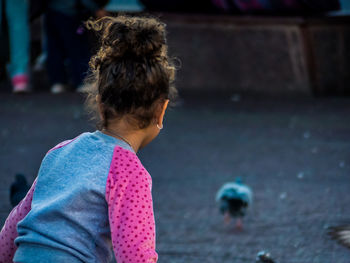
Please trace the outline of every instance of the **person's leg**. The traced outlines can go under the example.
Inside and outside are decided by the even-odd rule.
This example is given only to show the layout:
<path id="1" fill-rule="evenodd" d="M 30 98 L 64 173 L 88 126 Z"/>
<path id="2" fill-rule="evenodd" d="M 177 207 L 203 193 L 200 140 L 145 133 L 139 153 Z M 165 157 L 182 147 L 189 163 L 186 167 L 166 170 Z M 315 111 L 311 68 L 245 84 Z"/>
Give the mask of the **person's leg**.
<path id="1" fill-rule="evenodd" d="M 69 68 L 70 76 L 72 79 L 73 85 L 77 88 L 82 85 L 85 76 L 88 69 L 88 64 L 90 57 L 89 46 L 89 42 L 86 30 L 82 23 L 77 16 L 70 16 L 64 15 L 64 19 L 61 20 L 59 31 L 60 29 L 60 34 L 63 40 L 64 49 L 68 59 L 69 59 Z"/>
<path id="2" fill-rule="evenodd" d="M 0 81 L 5 80 L 7 76 L 6 67 L 6 65 L 9 59 L 9 55 L 8 34 L 8 29 L 6 20 L 5 9 L 5 0 L 0 0 Z"/>
<path id="3" fill-rule="evenodd" d="M 41 51 L 40 55 L 36 58 L 35 63 L 33 69 L 35 71 L 41 71 L 45 69 L 46 68 L 47 54 L 47 39 L 46 32 L 45 30 L 41 30 Z M 41 24 L 41 28 L 44 28 L 44 20 L 43 15 L 40 19 Z"/>
<path id="4" fill-rule="evenodd" d="M 10 74 L 12 78 L 13 87 L 15 92 L 23 92 L 28 91 L 28 73 L 30 53 L 29 45 L 30 43 L 29 25 L 28 16 L 28 0 L 6 0 L 5 4 L 6 10 L 6 15 L 8 23 L 9 32 L 10 52 Z"/>
<path id="5" fill-rule="evenodd" d="M 66 78 L 64 62 L 65 57 L 62 37 L 58 28 L 59 23 L 61 23 L 61 18 L 60 14 L 54 11 L 49 10 L 45 15 L 44 20 L 44 29 L 45 31 L 43 35 L 47 38 L 43 40 L 46 44 L 47 58 L 46 62 L 49 79 L 51 86 L 51 91 L 54 93 L 58 93 L 63 92 L 63 85 L 65 85 L 67 81 Z"/>
<path id="6" fill-rule="evenodd" d="M 341 5 L 341 9 L 347 12 L 350 12 L 350 1 L 348 0 L 340 0 Z"/>
<path id="7" fill-rule="evenodd" d="M 2 23 L 3 19 L 3 11 L 4 1 L 6 0 L 0 0 L 0 30 L 2 30 L 2 29 L 3 24 L 2 26 L 3 21 Z"/>

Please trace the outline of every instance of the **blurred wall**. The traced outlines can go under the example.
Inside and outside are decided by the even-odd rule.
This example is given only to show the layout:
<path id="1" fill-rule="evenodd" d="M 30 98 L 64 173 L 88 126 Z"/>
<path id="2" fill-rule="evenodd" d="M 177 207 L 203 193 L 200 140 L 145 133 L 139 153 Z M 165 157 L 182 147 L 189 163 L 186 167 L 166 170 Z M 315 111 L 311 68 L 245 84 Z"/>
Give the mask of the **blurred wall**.
<path id="1" fill-rule="evenodd" d="M 181 65 L 177 79 L 177 85 L 179 89 L 198 92 L 215 91 L 219 93 L 255 93 L 275 95 L 318 95 L 350 95 L 350 50 L 345 47 L 350 46 L 350 18 L 331 17 L 315 18 L 306 19 L 301 17 L 252 17 L 183 15 L 164 15 L 163 19 L 168 24 L 170 53 L 181 61 Z"/>

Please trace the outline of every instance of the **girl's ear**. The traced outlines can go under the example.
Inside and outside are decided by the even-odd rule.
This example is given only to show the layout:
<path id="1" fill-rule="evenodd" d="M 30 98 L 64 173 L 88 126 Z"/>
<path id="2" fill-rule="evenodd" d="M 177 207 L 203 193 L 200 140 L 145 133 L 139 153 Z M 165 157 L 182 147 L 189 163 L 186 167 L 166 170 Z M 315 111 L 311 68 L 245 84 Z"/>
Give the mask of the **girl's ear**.
<path id="1" fill-rule="evenodd" d="M 163 104 L 161 106 L 161 111 L 157 119 L 157 124 L 160 126 L 158 127 L 163 127 L 163 121 L 165 113 L 166 110 L 169 102 L 169 99 L 168 99 L 166 100 L 165 100 Z"/>

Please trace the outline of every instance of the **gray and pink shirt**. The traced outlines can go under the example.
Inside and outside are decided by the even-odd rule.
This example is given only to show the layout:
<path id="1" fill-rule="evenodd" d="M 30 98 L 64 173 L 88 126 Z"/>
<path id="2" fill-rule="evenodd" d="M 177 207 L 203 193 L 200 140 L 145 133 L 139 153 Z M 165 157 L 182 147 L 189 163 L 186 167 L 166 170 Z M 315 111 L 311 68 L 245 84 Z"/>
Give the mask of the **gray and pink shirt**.
<path id="1" fill-rule="evenodd" d="M 37 177 L 27 195 L 10 213 L 0 234 L 0 262 L 26 262 L 30 263 L 51 262 L 110 262 L 113 256 L 113 252 L 118 263 L 144 263 L 157 262 L 158 255 L 155 251 L 155 225 L 151 192 L 152 182 L 151 178 L 130 146 L 124 142 L 101 132 L 97 131 L 93 133 L 84 133 L 74 139 L 60 144 L 48 152 L 43 160 Z"/>

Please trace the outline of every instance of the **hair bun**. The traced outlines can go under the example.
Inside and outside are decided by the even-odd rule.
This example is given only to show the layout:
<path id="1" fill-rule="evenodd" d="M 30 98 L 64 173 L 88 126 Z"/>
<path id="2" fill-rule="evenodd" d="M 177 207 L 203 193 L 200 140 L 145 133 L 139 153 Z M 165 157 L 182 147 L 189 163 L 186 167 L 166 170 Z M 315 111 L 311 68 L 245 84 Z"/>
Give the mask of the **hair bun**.
<path id="1" fill-rule="evenodd" d="M 86 26 L 90 29 L 101 32 L 101 48 L 107 57 L 119 58 L 126 57 L 160 56 L 162 53 L 162 47 L 166 44 L 165 37 L 165 24 L 153 18 L 143 19 L 137 17 L 120 16 L 116 17 L 106 17 L 96 21 L 88 21 Z"/>

